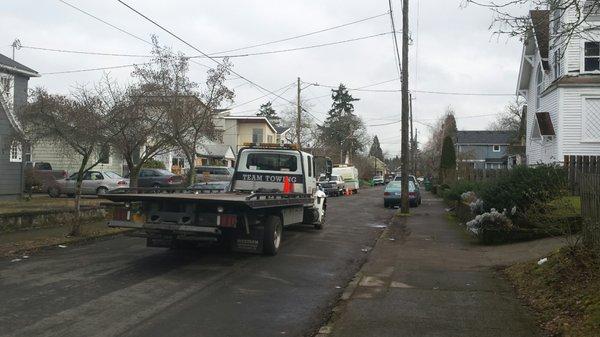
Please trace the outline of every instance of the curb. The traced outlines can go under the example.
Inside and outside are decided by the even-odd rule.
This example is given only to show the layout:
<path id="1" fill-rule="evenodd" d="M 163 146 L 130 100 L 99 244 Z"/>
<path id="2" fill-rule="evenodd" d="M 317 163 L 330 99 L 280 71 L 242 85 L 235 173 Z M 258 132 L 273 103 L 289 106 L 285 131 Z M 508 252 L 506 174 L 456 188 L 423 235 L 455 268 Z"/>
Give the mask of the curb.
<path id="1" fill-rule="evenodd" d="M 59 248 L 58 245 L 64 245 L 77 246 L 82 245 L 96 241 L 106 240 L 116 236 L 128 233 L 134 231 L 133 229 L 127 229 L 116 232 L 104 233 L 97 235 L 82 237 L 69 240 L 65 237 L 65 240 L 54 242 L 50 244 L 42 244 L 42 245 L 19 249 L 0 255 L 0 258 L 6 258 L 21 255 L 24 253 L 35 253 Z"/>

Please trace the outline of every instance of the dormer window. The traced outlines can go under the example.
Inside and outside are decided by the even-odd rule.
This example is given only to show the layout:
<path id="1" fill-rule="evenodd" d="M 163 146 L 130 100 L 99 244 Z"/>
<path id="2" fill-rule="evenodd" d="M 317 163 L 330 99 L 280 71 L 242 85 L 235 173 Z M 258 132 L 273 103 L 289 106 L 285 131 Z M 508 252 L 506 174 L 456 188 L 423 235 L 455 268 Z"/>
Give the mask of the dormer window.
<path id="1" fill-rule="evenodd" d="M 500 152 L 501 150 L 501 149 L 500 145 L 493 145 L 493 152 Z"/>
<path id="2" fill-rule="evenodd" d="M 600 42 L 584 42 L 584 72 L 593 72 L 600 71 Z"/>

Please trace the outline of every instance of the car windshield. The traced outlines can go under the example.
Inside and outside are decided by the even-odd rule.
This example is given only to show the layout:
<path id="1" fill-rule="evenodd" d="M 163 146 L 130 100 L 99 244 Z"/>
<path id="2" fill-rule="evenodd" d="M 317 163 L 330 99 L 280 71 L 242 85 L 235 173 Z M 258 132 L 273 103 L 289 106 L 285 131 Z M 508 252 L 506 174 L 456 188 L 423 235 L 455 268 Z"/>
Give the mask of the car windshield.
<path id="1" fill-rule="evenodd" d="M 104 172 L 104 175 L 111 179 L 120 179 L 123 177 L 116 173 L 111 171 L 106 171 L 108 172 Z"/>
<path id="2" fill-rule="evenodd" d="M 392 181 L 394 182 L 390 182 L 386 187 L 386 189 L 400 189 L 401 187 L 401 181 Z"/>

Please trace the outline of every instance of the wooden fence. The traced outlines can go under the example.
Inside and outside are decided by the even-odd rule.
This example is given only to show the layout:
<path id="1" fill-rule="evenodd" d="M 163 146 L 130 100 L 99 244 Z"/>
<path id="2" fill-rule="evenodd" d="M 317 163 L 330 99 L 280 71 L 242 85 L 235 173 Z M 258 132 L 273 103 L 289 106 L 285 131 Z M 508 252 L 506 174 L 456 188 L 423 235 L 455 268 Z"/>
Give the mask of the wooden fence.
<path id="1" fill-rule="evenodd" d="M 572 195 L 580 195 L 580 191 L 582 184 L 581 177 L 585 174 L 600 174 L 600 156 L 564 156 L 564 166 L 567 172 L 570 191 Z"/>
<path id="2" fill-rule="evenodd" d="M 493 180 L 499 177 L 507 172 L 507 169 L 474 169 L 471 165 L 459 164 L 457 171 L 457 178 L 460 180 L 465 180 L 479 182 L 484 181 Z"/>
<path id="3" fill-rule="evenodd" d="M 590 247 L 600 252 L 600 174 L 584 173 L 579 176 L 580 182 L 581 210 L 582 216 L 584 221 L 582 233 L 584 243 Z"/>

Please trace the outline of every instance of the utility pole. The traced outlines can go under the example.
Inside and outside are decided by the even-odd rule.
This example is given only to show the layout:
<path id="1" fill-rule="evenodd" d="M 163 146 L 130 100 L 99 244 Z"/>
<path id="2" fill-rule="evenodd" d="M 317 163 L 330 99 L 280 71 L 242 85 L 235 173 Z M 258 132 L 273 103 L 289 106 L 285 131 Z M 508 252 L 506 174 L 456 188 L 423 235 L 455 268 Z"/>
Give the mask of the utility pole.
<path id="1" fill-rule="evenodd" d="M 297 79 L 297 124 L 296 128 L 297 144 L 299 149 L 301 149 L 301 114 L 302 110 L 301 103 L 301 80 L 299 76 Z"/>
<path id="2" fill-rule="evenodd" d="M 415 153 L 414 137 L 413 128 L 413 107 L 412 100 L 413 102 L 412 94 L 409 94 L 409 108 L 410 114 L 409 112 L 410 128 L 410 163 L 414 163 Z M 413 175 L 417 173 L 411 168 Z M 414 164 L 412 165 L 414 168 Z"/>
<path id="3" fill-rule="evenodd" d="M 405 214 L 409 213 L 408 182 L 409 156 L 409 146 L 408 141 L 409 125 L 408 121 L 409 107 L 409 52 L 409 0 L 402 0 L 402 63 L 401 67 L 402 71 L 401 76 L 402 110 L 401 137 L 401 173 L 402 177 L 401 196 L 401 213 Z"/>

